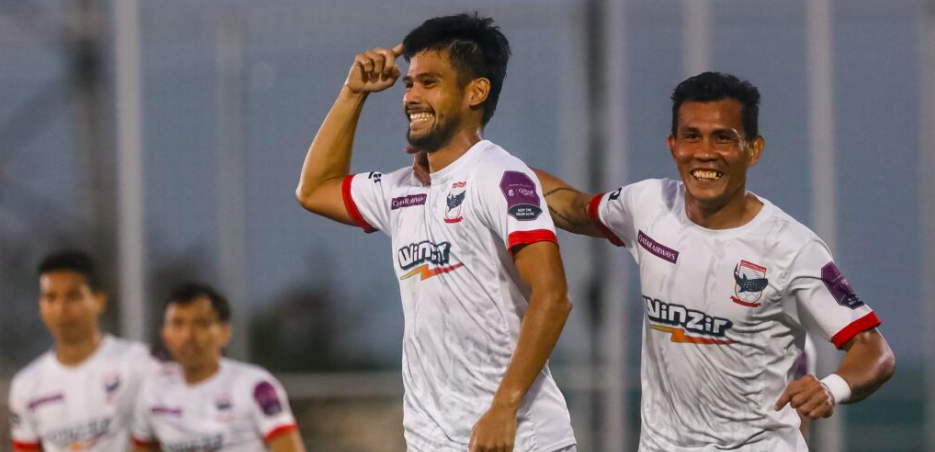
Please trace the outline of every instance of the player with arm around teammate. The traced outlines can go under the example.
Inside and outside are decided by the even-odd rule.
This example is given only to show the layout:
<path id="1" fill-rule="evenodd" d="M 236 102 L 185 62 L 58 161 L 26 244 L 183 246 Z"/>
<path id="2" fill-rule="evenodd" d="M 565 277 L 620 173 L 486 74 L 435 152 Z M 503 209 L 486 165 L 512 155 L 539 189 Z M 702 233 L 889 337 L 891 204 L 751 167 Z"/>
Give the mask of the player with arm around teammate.
<path id="1" fill-rule="evenodd" d="M 311 212 L 372 232 L 378 229 L 391 236 L 395 274 L 399 280 L 405 323 L 403 342 L 404 430 L 409 451 L 564 451 L 576 448 L 567 408 L 546 364 L 571 309 L 552 221 L 546 213 L 540 185 L 528 166 L 482 136 L 482 130 L 494 113 L 509 59 L 508 41 L 490 19 L 459 15 L 430 19 L 411 32 L 398 47 L 369 50 L 356 57 L 345 84 L 308 151 L 297 192 L 300 204 Z M 393 86 L 401 72 L 395 61 L 401 55 L 409 61 L 403 105 L 409 124 L 407 137 L 410 144 L 426 151 L 433 184 L 424 188 L 409 167 L 390 173 L 349 174 L 352 143 L 360 114 L 367 96 Z"/>
<path id="2" fill-rule="evenodd" d="M 132 410 L 139 386 L 145 377 L 157 370 L 158 364 L 145 345 L 124 340 L 102 332 L 97 321 L 107 305 L 107 294 L 103 291 L 96 264 L 89 254 L 75 250 L 64 250 L 45 256 L 38 268 L 40 294 L 38 306 L 42 320 L 53 339 L 53 348 L 36 359 L 14 376 L 9 396 L 13 448 L 15 452 L 44 451 L 48 452 L 67 451 L 124 452 L 127 448 Z"/>
<path id="3" fill-rule="evenodd" d="M 160 450 L 167 452 L 225 451 L 230 452 L 247 452 L 269 450 L 273 452 L 305 452 L 304 447 L 284 391 L 278 381 L 263 368 L 222 357 L 221 352 L 230 339 L 230 308 L 225 298 L 211 287 L 196 283 L 186 283 L 173 290 L 167 299 L 161 337 L 177 365 L 145 380 L 137 401 L 132 431 L 133 452 Z"/>
<path id="4" fill-rule="evenodd" d="M 676 88 L 672 97 L 672 130 L 667 143 L 682 180 L 646 180 L 595 196 L 578 191 L 548 173 L 538 172 L 556 225 L 571 232 L 607 238 L 616 246 L 624 247 L 639 265 L 644 312 L 640 451 L 682 451 L 735 450 L 804 451 L 808 449 L 798 429 L 801 418 L 816 419 L 831 416 L 837 404 L 862 401 L 891 377 L 896 366 L 893 353 L 877 327 L 881 321 L 847 281 L 819 237 L 769 201 L 746 190 L 747 170 L 758 162 L 765 145 L 757 126 L 759 91 L 734 76 L 709 72 L 687 79 Z M 794 380 L 796 359 L 802 354 L 807 331 L 832 342 L 846 353 L 837 371 L 820 380 L 812 374 Z"/>

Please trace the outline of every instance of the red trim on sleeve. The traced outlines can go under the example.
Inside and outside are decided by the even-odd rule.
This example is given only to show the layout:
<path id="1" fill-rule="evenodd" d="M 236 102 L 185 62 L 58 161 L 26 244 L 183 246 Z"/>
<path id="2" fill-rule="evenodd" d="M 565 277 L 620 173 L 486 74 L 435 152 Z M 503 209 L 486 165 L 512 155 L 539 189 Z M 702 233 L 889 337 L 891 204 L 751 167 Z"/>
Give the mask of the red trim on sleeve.
<path id="1" fill-rule="evenodd" d="M 851 339 L 858 334 L 878 326 L 882 323 L 873 311 L 870 313 L 846 326 L 830 339 L 839 350 Z"/>
<path id="2" fill-rule="evenodd" d="M 299 427 L 294 423 L 292 424 L 287 424 L 276 428 L 271 431 L 264 436 L 264 441 L 268 443 L 269 441 L 278 436 L 289 432 L 296 431 Z"/>
<path id="3" fill-rule="evenodd" d="M 342 185 L 342 193 L 345 206 L 348 213 L 359 227 L 363 229 L 365 233 L 371 233 L 376 231 L 376 229 L 369 225 L 364 219 L 360 213 L 353 199 L 351 191 L 351 186 L 354 175 L 349 175 L 344 178 Z"/>
<path id="4" fill-rule="evenodd" d="M 508 249 L 512 254 L 513 248 L 519 245 L 527 245 L 542 241 L 549 241 L 557 244 L 557 238 L 554 232 L 546 229 L 537 229 L 539 230 L 525 231 L 518 231 L 510 233 L 508 237 Z"/>
<path id="5" fill-rule="evenodd" d="M 38 451 L 43 449 L 41 443 L 21 442 L 16 440 L 12 440 L 12 444 L 13 448 L 18 450 L 33 451 Z"/>
<path id="6" fill-rule="evenodd" d="M 601 200 L 604 195 L 600 193 L 599 195 L 595 195 L 589 203 L 588 213 L 592 223 L 599 229 L 603 236 L 616 246 L 625 248 L 626 244 L 601 222 L 599 215 L 599 205 Z"/>
<path id="7" fill-rule="evenodd" d="M 131 441 L 135 446 L 145 448 L 149 448 L 158 445 L 158 442 L 154 441 L 148 441 L 140 439 L 135 436 L 131 435 L 130 437 Z"/>

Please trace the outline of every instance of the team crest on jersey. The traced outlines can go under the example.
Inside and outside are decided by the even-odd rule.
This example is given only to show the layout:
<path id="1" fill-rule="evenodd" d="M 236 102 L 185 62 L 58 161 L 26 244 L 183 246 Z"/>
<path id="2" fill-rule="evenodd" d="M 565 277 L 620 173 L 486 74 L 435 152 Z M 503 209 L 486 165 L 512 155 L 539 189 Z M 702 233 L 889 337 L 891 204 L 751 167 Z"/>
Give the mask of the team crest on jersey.
<path id="1" fill-rule="evenodd" d="M 436 243 L 429 241 L 423 241 L 402 247 L 397 252 L 398 264 L 402 270 L 411 270 L 399 278 L 403 280 L 419 275 L 424 280 L 437 275 L 450 272 L 462 267 L 463 263 L 450 265 L 450 256 L 451 246 L 449 242 Z"/>
<path id="2" fill-rule="evenodd" d="M 106 399 L 108 403 L 111 403 L 114 399 L 121 385 L 121 381 L 120 374 L 116 372 L 106 375 L 104 382 L 104 387 L 106 395 Z"/>
<path id="3" fill-rule="evenodd" d="M 763 291 L 768 287 L 768 279 L 766 278 L 767 268 L 744 260 L 742 260 L 735 267 L 733 276 L 735 281 L 734 290 L 734 294 L 729 298 L 735 303 L 747 307 L 759 307 Z"/>
<path id="4" fill-rule="evenodd" d="M 838 303 L 853 310 L 866 304 L 858 298 L 853 288 L 838 268 L 832 261 L 821 268 L 821 279 L 829 291 Z"/>
<path id="5" fill-rule="evenodd" d="M 665 302 L 643 295 L 647 315 L 650 321 L 650 329 L 671 334 L 671 342 L 713 345 L 725 345 L 732 344 L 732 340 L 725 338 L 726 332 L 732 328 L 733 322 L 728 319 L 712 316 L 701 311 L 690 309 L 678 304 Z"/>
<path id="6" fill-rule="evenodd" d="M 463 216 L 461 215 L 463 203 L 466 196 L 466 182 L 454 182 L 446 198 L 446 209 L 444 221 L 449 224 L 461 222 L 463 220 Z"/>

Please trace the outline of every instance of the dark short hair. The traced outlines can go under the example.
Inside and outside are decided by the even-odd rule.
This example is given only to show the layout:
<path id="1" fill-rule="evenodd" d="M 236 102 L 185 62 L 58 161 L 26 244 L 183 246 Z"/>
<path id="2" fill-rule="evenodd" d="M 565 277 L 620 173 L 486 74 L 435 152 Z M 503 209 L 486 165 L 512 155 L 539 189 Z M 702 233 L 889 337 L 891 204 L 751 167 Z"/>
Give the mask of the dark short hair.
<path id="1" fill-rule="evenodd" d="M 42 260 L 37 268 L 37 272 L 39 276 L 54 271 L 70 271 L 79 273 L 83 276 L 88 287 L 94 292 L 99 292 L 102 288 L 101 281 L 98 274 L 96 262 L 88 253 L 79 250 L 70 249 L 66 250 L 62 250 L 46 255 Z"/>
<path id="2" fill-rule="evenodd" d="M 209 285 L 196 282 L 186 282 L 174 288 L 169 294 L 166 299 L 165 306 L 166 310 L 170 305 L 176 304 L 185 305 L 190 304 L 199 298 L 204 297 L 209 299 L 212 307 L 221 323 L 229 323 L 231 315 L 230 306 L 226 298 Z"/>
<path id="3" fill-rule="evenodd" d="M 432 18 L 410 32 L 403 41 L 405 61 L 410 61 L 414 55 L 429 50 L 438 51 L 447 50 L 450 62 L 458 74 L 459 83 L 464 86 L 470 81 L 477 78 L 488 78 L 491 86 L 488 96 L 483 106 L 482 124 L 486 125 L 493 115 L 496 109 L 511 52 L 508 40 L 490 18 L 484 18 L 474 15 L 462 14 Z"/>
<path id="4" fill-rule="evenodd" d="M 686 101 L 703 102 L 711 102 L 726 99 L 732 99 L 738 101 L 742 107 L 742 122 L 746 139 L 752 139 L 759 136 L 758 127 L 758 115 L 760 94 L 757 88 L 748 81 L 739 79 L 733 75 L 714 72 L 705 72 L 689 78 L 679 84 L 675 89 L 671 97 L 673 102 L 671 132 L 674 137 L 677 133 L 678 123 L 678 113 L 681 105 Z"/>

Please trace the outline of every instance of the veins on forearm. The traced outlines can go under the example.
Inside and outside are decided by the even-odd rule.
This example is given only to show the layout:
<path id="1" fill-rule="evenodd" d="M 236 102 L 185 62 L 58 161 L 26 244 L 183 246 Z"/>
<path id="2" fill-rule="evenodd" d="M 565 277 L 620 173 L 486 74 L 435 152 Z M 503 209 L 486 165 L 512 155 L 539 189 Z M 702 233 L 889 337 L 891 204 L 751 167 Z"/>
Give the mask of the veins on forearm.
<path id="1" fill-rule="evenodd" d="M 576 190 L 566 186 L 561 186 L 549 191 L 544 194 L 544 197 L 548 197 L 558 192 L 563 190 L 575 192 Z"/>

